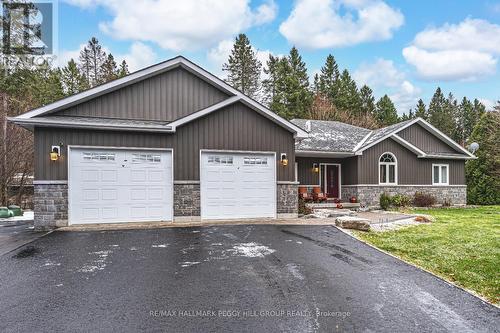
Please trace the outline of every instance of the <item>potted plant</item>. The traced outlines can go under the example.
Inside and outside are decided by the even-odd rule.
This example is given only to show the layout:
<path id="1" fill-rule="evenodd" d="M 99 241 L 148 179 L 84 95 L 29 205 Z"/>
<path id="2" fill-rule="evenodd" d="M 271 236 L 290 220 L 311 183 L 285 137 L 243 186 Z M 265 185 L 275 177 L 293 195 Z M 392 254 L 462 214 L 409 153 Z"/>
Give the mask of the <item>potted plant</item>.
<path id="1" fill-rule="evenodd" d="M 350 203 L 357 203 L 357 198 L 354 196 L 353 195 L 350 199 Z"/>

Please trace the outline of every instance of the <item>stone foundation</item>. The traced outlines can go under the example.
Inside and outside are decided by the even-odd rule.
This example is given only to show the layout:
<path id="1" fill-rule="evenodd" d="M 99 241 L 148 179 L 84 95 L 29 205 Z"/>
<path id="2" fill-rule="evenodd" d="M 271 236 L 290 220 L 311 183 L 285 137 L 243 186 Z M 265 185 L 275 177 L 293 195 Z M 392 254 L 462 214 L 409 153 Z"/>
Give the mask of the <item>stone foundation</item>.
<path id="1" fill-rule="evenodd" d="M 201 214 L 200 206 L 201 208 L 200 197 L 200 183 L 187 183 L 185 184 L 174 184 L 174 217 L 199 217 Z"/>
<path id="2" fill-rule="evenodd" d="M 68 225 L 68 188 L 67 184 L 52 184 L 49 183 L 45 184 L 34 184 L 34 226 L 36 230 L 47 230 Z"/>
<path id="3" fill-rule="evenodd" d="M 362 185 L 364 186 L 346 185 L 342 185 L 342 199 L 348 201 L 350 197 L 355 196 L 362 206 L 379 206 L 379 199 L 381 194 L 385 192 L 390 195 L 400 194 L 412 197 L 414 196 L 415 192 L 421 192 L 432 195 L 437 199 L 437 203 L 442 204 L 446 199 L 453 205 L 466 205 L 466 185 L 460 186 L 414 186 L 408 185 L 390 186 Z"/>
<path id="4" fill-rule="evenodd" d="M 297 217 L 298 213 L 298 183 L 277 183 L 277 211 L 278 217 L 282 218 L 286 218 Z"/>

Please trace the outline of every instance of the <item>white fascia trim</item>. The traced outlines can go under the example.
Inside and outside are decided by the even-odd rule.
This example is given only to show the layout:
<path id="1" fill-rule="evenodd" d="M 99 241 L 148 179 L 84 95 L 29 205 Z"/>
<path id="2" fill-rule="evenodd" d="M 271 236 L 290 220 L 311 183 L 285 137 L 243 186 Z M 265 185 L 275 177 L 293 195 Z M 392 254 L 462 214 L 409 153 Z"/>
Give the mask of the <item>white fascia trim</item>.
<path id="1" fill-rule="evenodd" d="M 475 159 L 475 155 L 474 155 L 468 151 L 468 150 L 461 146 L 445 134 L 435 127 L 421 118 L 417 118 L 424 127 L 432 133 L 439 137 L 443 141 L 447 143 L 451 146 L 461 151 L 468 156 Z"/>
<path id="2" fill-rule="evenodd" d="M 300 150 L 296 150 L 295 155 L 299 157 L 340 157 L 338 158 L 344 157 L 348 157 L 356 155 L 352 152 L 341 152 L 321 151 L 316 151 Z"/>
<path id="3" fill-rule="evenodd" d="M 392 138 L 397 142 L 404 146 L 418 155 L 418 157 L 425 157 L 426 155 L 426 153 L 415 146 L 409 142 L 405 140 L 396 134 L 392 134 L 391 138 Z"/>
<path id="4" fill-rule="evenodd" d="M 456 160 L 468 160 L 477 159 L 477 157 L 472 157 L 463 155 L 461 156 L 445 156 L 437 154 L 427 154 L 424 156 L 418 156 L 418 158 L 435 159 L 440 159 L 449 160 L 447 159 Z"/>
<path id="5" fill-rule="evenodd" d="M 358 144 L 354 147 L 352 151 L 355 152 L 365 143 L 368 138 L 372 135 L 373 131 L 370 131 Z"/>
<path id="6" fill-rule="evenodd" d="M 163 132 L 170 133 L 174 132 L 169 124 L 167 127 L 166 125 L 164 129 L 160 128 L 152 127 L 147 127 L 135 125 L 131 125 L 95 124 L 84 122 L 76 122 L 68 123 L 63 121 L 57 120 L 49 120 L 33 118 L 23 119 L 16 117 L 10 117 L 6 119 L 10 120 L 9 121 L 21 126 L 29 126 L 50 127 L 70 128 L 89 129 L 106 130 L 129 131 L 154 132 Z"/>
<path id="7" fill-rule="evenodd" d="M 183 125 L 196 119 L 204 116 L 219 109 L 232 104 L 242 99 L 240 96 L 233 96 L 229 98 L 222 101 L 218 103 L 201 110 L 184 117 L 168 124 L 172 129 L 175 132 L 177 127 Z"/>
<path id="8" fill-rule="evenodd" d="M 342 187 L 467 187 L 467 185 L 441 185 L 421 184 L 391 184 L 386 185 L 384 184 L 356 184 L 352 185 L 342 185 Z"/>
<path id="9" fill-rule="evenodd" d="M 355 151 L 356 155 L 362 155 L 362 152 L 373 146 L 386 139 L 390 137 L 393 133 L 398 132 L 405 129 L 414 124 L 420 120 L 420 118 L 417 118 L 402 127 L 396 130 L 390 132 L 384 136 L 376 140 L 365 147 L 364 147 L 361 149 Z"/>

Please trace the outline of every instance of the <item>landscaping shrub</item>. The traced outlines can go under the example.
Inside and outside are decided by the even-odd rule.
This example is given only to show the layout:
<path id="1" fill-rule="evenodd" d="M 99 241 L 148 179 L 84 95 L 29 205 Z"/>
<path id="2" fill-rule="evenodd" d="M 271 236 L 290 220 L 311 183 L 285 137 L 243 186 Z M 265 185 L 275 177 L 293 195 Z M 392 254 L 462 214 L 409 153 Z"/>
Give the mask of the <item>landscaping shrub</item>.
<path id="1" fill-rule="evenodd" d="M 421 192 L 416 192 L 413 199 L 413 204 L 418 207 L 428 207 L 433 206 L 436 202 L 436 198 L 432 195 Z"/>
<path id="2" fill-rule="evenodd" d="M 411 205 L 411 198 L 405 195 L 400 194 L 396 194 L 391 198 L 391 202 L 393 206 L 398 207 L 407 207 Z"/>
<path id="3" fill-rule="evenodd" d="M 391 203 L 391 199 L 390 195 L 384 192 L 380 196 L 380 206 L 383 210 L 387 210 L 390 207 Z"/>
<path id="4" fill-rule="evenodd" d="M 450 207 L 452 204 L 452 202 L 450 198 L 445 198 L 444 200 L 443 198 L 442 205 L 444 207 Z"/>
<path id="5" fill-rule="evenodd" d="M 305 215 L 311 214 L 313 210 L 308 207 L 303 199 L 299 197 L 298 204 L 298 214 Z"/>

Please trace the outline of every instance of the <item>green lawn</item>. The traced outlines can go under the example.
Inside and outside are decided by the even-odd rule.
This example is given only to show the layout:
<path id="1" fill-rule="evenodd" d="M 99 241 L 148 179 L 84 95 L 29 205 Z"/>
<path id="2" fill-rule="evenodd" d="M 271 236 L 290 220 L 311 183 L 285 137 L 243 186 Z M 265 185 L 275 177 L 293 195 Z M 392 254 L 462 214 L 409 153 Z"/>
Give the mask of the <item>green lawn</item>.
<path id="1" fill-rule="evenodd" d="M 500 304 L 500 206 L 489 206 L 471 209 L 457 208 L 424 210 L 416 212 L 433 215 L 436 219 L 436 223 L 417 225 L 394 231 L 380 232 L 356 232 L 357 237 L 403 259 L 426 269 L 462 287 L 476 292 L 495 304 Z"/>

